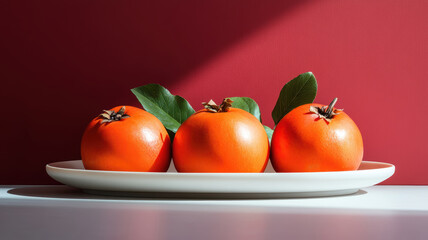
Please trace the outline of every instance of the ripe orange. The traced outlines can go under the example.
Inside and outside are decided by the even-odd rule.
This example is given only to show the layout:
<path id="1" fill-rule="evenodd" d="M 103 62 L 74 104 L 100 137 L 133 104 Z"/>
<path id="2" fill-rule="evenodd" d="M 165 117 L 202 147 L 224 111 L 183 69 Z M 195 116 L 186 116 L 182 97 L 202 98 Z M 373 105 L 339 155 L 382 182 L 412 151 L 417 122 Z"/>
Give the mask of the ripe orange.
<path id="1" fill-rule="evenodd" d="M 213 102 L 205 103 L 207 109 L 200 110 L 191 116 L 181 125 L 176 134 L 173 143 L 173 160 L 177 171 L 182 172 L 264 172 L 269 156 L 269 143 L 267 135 L 262 125 L 258 119 L 249 113 L 243 110 L 229 107 L 231 100 L 226 99 L 220 107 Z"/>
<path id="2" fill-rule="evenodd" d="M 306 172 L 335 171 L 354 170 L 358 169 L 363 157 L 363 143 L 361 134 L 358 128 L 354 122 L 347 114 L 340 110 L 332 108 L 337 98 L 330 104 L 331 108 L 317 104 L 305 104 L 294 109 L 282 118 L 276 127 L 274 131 L 271 143 L 271 161 L 274 168 L 277 172 Z"/>
<path id="3" fill-rule="evenodd" d="M 85 169 L 96 170 L 129 171 L 139 171 L 162 172 L 166 171 L 169 166 L 171 157 L 170 140 L 168 133 L 160 121 L 153 115 L 141 109 L 129 106 L 115 107 L 92 120 L 87 127 L 84 133 L 81 143 L 81 151 L 82 159 Z"/>

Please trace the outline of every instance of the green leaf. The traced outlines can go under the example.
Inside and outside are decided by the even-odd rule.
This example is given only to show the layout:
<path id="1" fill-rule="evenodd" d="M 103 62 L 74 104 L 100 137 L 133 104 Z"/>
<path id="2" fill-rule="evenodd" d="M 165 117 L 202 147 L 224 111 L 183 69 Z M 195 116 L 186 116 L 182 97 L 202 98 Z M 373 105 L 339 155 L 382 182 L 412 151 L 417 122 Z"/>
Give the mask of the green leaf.
<path id="1" fill-rule="evenodd" d="M 263 125 L 264 128 L 268 136 L 269 142 L 270 144 L 271 142 L 273 132 L 273 130 L 267 126 Z"/>
<path id="2" fill-rule="evenodd" d="M 314 75 L 310 72 L 302 74 L 285 84 L 281 91 L 278 99 L 274 108 L 272 112 L 272 117 L 274 121 L 275 125 L 289 112 L 295 108 L 301 105 L 305 104 L 312 103 L 315 98 L 317 91 L 317 82 Z"/>
<path id="3" fill-rule="evenodd" d="M 253 99 L 246 97 L 230 97 L 229 99 L 233 100 L 232 107 L 241 109 L 246 111 L 250 113 L 256 117 L 261 123 L 261 117 L 260 110 L 258 105 Z M 263 126 L 266 132 L 270 143 L 273 132 L 273 130 L 272 129 L 264 125 Z"/>
<path id="4" fill-rule="evenodd" d="M 258 104 L 252 99 L 248 97 L 230 97 L 229 99 L 233 100 L 232 107 L 241 109 L 246 111 L 250 113 L 256 117 L 260 122 L 261 120 L 261 116 Z"/>
<path id="5" fill-rule="evenodd" d="M 177 95 L 173 95 L 165 88 L 160 85 L 156 84 L 148 84 L 136 88 L 130 89 L 133 93 L 138 99 L 146 111 L 156 116 L 163 124 L 170 134 L 172 138 L 182 123 L 195 112 L 195 111 L 187 101 L 183 98 Z"/>

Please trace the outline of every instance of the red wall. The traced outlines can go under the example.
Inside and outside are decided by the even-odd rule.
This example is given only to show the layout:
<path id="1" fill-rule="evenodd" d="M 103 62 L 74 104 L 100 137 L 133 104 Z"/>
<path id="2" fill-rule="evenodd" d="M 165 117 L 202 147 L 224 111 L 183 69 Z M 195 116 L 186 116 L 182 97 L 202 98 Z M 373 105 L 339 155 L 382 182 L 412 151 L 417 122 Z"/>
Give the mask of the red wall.
<path id="1" fill-rule="evenodd" d="M 201 108 L 200 102 L 212 99 L 218 101 L 229 96 L 250 96 L 260 104 L 264 121 L 267 125 L 274 126 L 270 114 L 280 90 L 284 83 L 303 72 L 313 71 L 318 79 L 319 90 L 316 102 L 328 104 L 333 97 L 339 97 L 338 107 L 343 108 L 356 122 L 362 131 L 365 147 L 365 160 L 388 162 L 397 165 L 396 173 L 386 184 L 428 184 L 428 156 L 426 119 L 428 110 L 426 73 L 428 50 L 427 12 L 428 2 L 423 0 L 331 1 L 291 1 L 227 0 L 205 1 L 190 0 L 178 1 L 100 1 L 55 1 L 8 1 L 0 0 L 0 68 L 2 113 L 1 122 L 1 151 L 0 184 L 36 184 L 55 183 L 45 174 L 44 167 L 46 163 L 80 158 L 79 149 L 80 139 L 86 124 L 103 109 L 123 104 L 140 105 L 128 89 L 148 83 L 159 83 L 188 99 L 195 108 Z"/>

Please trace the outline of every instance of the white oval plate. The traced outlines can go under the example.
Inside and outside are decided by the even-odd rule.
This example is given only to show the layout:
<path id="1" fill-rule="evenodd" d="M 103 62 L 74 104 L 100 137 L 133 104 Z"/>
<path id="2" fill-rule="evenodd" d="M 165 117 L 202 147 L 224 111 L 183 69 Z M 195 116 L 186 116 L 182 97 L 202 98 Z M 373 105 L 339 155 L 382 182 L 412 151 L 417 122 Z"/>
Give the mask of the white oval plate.
<path id="1" fill-rule="evenodd" d="M 85 170 L 81 160 L 76 160 L 46 164 L 47 174 L 57 181 L 67 185 L 81 189 L 86 192 L 95 194 L 149 197 L 184 198 L 255 198 L 312 197 L 342 195 L 355 193 L 361 188 L 372 186 L 385 180 L 394 174 L 395 168 L 392 164 L 377 162 L 363 161 L 359 169 L 355 171 L 284 173 L 211 173 L 143 172 L 102 171 L 90 170 Z"/>

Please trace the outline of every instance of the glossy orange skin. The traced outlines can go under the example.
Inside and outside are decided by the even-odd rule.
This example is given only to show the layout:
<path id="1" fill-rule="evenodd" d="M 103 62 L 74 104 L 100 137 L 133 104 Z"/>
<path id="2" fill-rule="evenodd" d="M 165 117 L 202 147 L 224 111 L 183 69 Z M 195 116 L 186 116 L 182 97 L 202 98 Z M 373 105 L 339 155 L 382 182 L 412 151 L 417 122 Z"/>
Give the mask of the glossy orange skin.
<path id="1" fill-rule="evenodd" d="M 176 134 L 173 143 L 173 160 L 177 171 L 182 172 L 264 172 L 269 158 L 269 141 L 266 133 L 262 125 L 258 119 L 249 113 L 243 110 L 229 107 L 229 111 L 225 112 L 212 113 L 204 109 L 197 112 L 191 116 L 181 125 Z"/>
<path id="2" fill-rule="evenodd" d="M 171 142 L 168 133 L 160 121 L 153 115 L 141 109 L 130 106 L 126 106 L 125 111 L 131 117 L 118 121 L 101 124 L 102 119 L 98 117 L 92 120 L 87 127 L 84 133 L 81 143 L 81 153 L 82 159 L 85 169 L 94 170 L 129 171 L 160 172 L 164 172 L 168 169 L 171 159 Z M 118 112 L 121 106 L 110 109 Z"/>
<path id="3" fill-rule="evenodd" d="M 357 170 L 362 161 L 363 155 L 363 142 L 361 134 L 358 128 L 354 122 L 344 111 L 332 118 L 330 124 L 323 119 L 318 118 L 316 114 L 309 112 L 310 106 L 316 106 L 321 107 L 324 105 L 316 104 L 305 104 L 294 109 L 290 112 L 279 122 L 274 131 L 271 142 L 271 161 L 274 168 L 277 172 L 309 172 L 336 171 Z"/>

